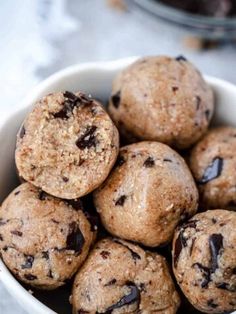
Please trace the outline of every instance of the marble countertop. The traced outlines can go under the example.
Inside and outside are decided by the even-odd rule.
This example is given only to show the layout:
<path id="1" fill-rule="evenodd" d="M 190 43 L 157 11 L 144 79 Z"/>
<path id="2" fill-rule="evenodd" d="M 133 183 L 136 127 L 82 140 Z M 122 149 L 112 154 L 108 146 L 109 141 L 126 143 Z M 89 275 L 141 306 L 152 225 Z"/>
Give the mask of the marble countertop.
<path id="1" fill-rule="evenodd" d="M 197 65 L 205 74 L 213 75 L 231 82 L 236 83 L 235 67 L 236 63 L 236 44 L 223 45 L 215 49 L 204 51 L 196 51 L 190 50 L 183 45 L 183 38 L 187 35 L 184 30 L 174 28 L 131 6 L 125 12 L 109 7 L 106 0 L 37 0 L 33 1 L 29 0 L 20 1 L 10 0 L 1 2 L 0 13 L 1 26 L 0 31 L 1 44 L 0 57 L 2 61 L 0 67 L 1 100 L 0 109 L 2 115 L 7 107 L 16 105 L 26 92 L 44 78 L 58 70 L 72 64 L 87 61 L 108 60 L 135 55 L 145 55 L 166 54 L 175 56 L 182 54 Z M 0 282 L 0 313 L 9 314 L 27 314 L 12 298 Z"/>

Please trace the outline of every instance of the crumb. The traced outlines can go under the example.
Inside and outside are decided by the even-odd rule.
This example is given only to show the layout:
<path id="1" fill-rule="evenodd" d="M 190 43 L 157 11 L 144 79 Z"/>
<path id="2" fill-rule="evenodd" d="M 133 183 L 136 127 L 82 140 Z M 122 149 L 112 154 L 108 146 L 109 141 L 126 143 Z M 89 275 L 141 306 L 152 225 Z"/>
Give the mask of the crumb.
<path id="1" fill-rule="evenodd" d="M 125 1 L 126 0 L 108 0 L 106 1 L 108 6 L 116 10 L 124 12 L 125 11 L 127 11 L 127 5 Z"/>
<path id="2" fill-rule="evenodd" d="M 195 50 L 205 50 L 214 49 L 218 47 L 220 43 L 218 40 L 207 39 L 198 37 L 190 36 L 188 36 L 184 38 L 184 46 L 190 49 Z"/>

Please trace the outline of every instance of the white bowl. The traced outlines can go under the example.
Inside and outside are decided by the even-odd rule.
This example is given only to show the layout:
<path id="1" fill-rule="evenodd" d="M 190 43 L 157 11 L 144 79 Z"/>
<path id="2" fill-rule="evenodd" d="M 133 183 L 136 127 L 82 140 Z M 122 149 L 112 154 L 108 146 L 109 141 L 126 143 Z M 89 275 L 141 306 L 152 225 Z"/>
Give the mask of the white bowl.
<path id="1" fill-rule="evenodd" d="M 4 116 L 0 116 L 0 179 L 0 201 L 2 201 L 7 195 L 17 184 L 14 162 L 14 154 L 16 134 L 25 116 L 31 109 L 36 100 L 51 92 L 66 90 L 74 91 L 81 90 L 87 93 L 91 93 L 93 96 L 105 101 L 108 97 L 111 91 L 112 78 L 122 69 L 138 58 L 136 57 L 128 58 L 110 62 L 103 62 L 89 63 L 72 66 L 53 75 L 41 83 L 32 91 L 28 95 L 19 105 L 13 108 L 9 108 Z M 51 309 L 51 308 L 58 309 L 60 314 L 65 314 L 70 313 L 66 305 L 65 299 L 68 298 L 69 292 L 62 288 L 54 293 L 36 293 L 36 296 L 46 304 L 51 306 L 49 307 L 40 302 L 37 298 L 32 295 L 16 280 L 0 260 L 0 280 L 5 286 L 10 293 L 22 306 L 27 312 L 35 314 L 47 314 L 58 313 Z M 206 79 L 213 88 L 216 95 L 216 112 L 213 121 L 214 124 L 226 124 L 236 126 L 236 86 L 222 80 L 206 76 Z"/>

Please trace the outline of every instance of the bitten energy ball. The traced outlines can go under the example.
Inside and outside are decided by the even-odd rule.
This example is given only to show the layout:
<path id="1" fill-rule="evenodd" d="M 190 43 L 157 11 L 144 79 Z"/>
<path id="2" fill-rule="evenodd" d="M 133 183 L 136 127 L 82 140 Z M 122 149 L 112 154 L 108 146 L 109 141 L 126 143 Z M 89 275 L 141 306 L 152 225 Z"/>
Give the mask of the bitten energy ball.
<path id="1" fill-rule="evenodd" d="M 109 105 L 109 113 L 123 135 L 131 141 L 135 138 L 141 140 L 154 140 L 159 141 L 180 149 L 186 148 L 190 146 L 200 139 L 207 129 L 212 116 L 214 107 L 212 90 L 207 84 L 197 69 L 183 57 L 172 58 L 163 56 L 142 58 L 121 72 L 114 80 L 113 85 L 112 94 Z"/>
<path id="2" fill-rule="evenodd" d="M 220 127 L 211 130 L 194 148 L 192 151 L 190 159 L 190 167 L 197 182 L 201 198 L 201 207 L 206 209 L 215 208 L 223 208 L 236 210 L 236 153 L 236 128 L 230 127 Z"/>
<path id="3" fill-rule="evenodd" d="M 231 211 L 223 210 L 211 210 L 196 215 L 176 230 L 173 242 L 173 270 L 179 285 L 187 298 L 197 309 L 205 313 L 228 313 L 236 310 L 236 213 Z"/>
<path id="4" fill-rule="evenodd" d="M 83 266 L 76 276 L 71 299 L 74 314 L 81 313 L 95 314 L 110 313 L 150 313 L 173 314 L 177 311 L 180 301 L 169 272 L 165 259 L 161 256 L 155 253 L 146 252 L 138 246 L 118 239 L 104 239 L 98 243 L 91 253 Z"/>
<path id="5" fill-rule="evenodd" d="M 29 183 L 24 183 L 15 189 L 6 199 L 3 203 L 0 209 L 0 250 L 2 258 L 7 266 L 19 280 L 38 288 L 43 289 L 54 289 L 64 284 L 78 269 L 86 257 L 91 243 L 94 237 L 90 224 L 82 210 L 79 210 L 77 203 L 77 210 L 63 200 L 57 199 L 44 193 Z"/>
<path id="6" fill-rule="evenodd" d="M 94 192 L 94 202 L 103 224 L 108 231 L 112 234 L 119 237 L 141 243 L 148 246 L 154 247 L 163 244 L 171 240 L 176 225 L 181 221 L 191 216 L 197 211 L 198 203 L 198 192 L 191 174 L 185 162 L 176 152 L 166 145 L 158 142 L 141 142 L 121 148 L 119 157 L 116 165 L 107 179 L 99 189 Z"/>
<path id="7" fill-rule="evenodd" d="M 116 159 L 119 146 L 118 131 L 107 114 L 98 102 L 87 97 L 81 93 L 73 94 L 69 92 L 50 94 L 37 102 L 33 110 L 26 119 L 18 135 L 15 157 L 19 176 L 50 194 L 60 198 L 71 199 L 77 198 L 90 192 L 100 185 L 104 181 L 112 167 Z"/>

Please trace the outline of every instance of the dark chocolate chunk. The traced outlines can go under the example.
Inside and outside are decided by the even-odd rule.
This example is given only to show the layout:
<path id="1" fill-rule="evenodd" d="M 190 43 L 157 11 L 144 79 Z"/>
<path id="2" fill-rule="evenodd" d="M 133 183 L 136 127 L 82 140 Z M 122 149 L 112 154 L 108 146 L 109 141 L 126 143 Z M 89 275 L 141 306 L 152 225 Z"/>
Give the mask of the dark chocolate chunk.
<path id="1" fill-rule="evenodd" d="M 100 255 L 101 255 L 103 259 L 107 259 L 110 255 L 110 252 L 108 251 L 102 250 L 104 251 L 101 251 Z"/>
<path id="2" fill-rule="evenodd" d="M 148 157 L 144 162 L 143 165 L 144 167 L 149 168 L 153 167 L 155 164 L 155 162 L 153 158 L 152 157 Z"/>
<path id="3" fill-rule="evenodd" d="M 58 223 L 60 222 L 52 218 L 51 221 L 56 224 L 60 224 Z"/>
<path id="4" fill-rule="evenodd" d="M 28 269 L 32 268 L 32 265 L 34 261 L 34 256 L 30 255 L 25 255 L 25 263 L 21 265 L 21 268 L 24 269 Z"/>
<path id="5" fill-rule="evenodd" d="M 19 138 L 23 138 L 25 134 L 26 130 L 25 132 L 25 128 L 24 125 L 23 125 L 20 130 L 19 136 L 21 137 Z"/>
<path id="6" fill-rule="evenodd" d="M 223 168 L 223 159 L 220 157 L 215 157 L 217 158 L 213 159 L 212 163 L 206 168 L 202 177 L 197 183 L 200 184 L 205 184 L 214 179 L 220 176 Z"/>
<path id="7" fill-rule="evenodd" d="M 209 244 L 211 256 L 211 271 L 213 274 L 218 267 L 218 256 L 219 254 L 221 249 L 223 249 L 223 236 L 220 234 L 212 234 L 209 238 Z"/>
<path id="8" fill-rule="evenodd" d="M 17 195 L 21 192 L 19 191 L 17 191 L 13 194 L 16 195 Z"/>
<path id="9" fill-rule="evenodd" d="M 112 95 L 111 97 L 111 101 L 114 107 L 117 108 L 119 107 L 120 103 L 120 91 L 118 91 L 118 92 Z"/>
<path id="10" fill-rule="evenodd" d="M 177 265 L 178 260 L 180 255 L 183 248 L 187 246 L 187 240 L 184 236 L 183 234 L 184 230 L 181 230 L 179 233 L 179 234 L 175 242 L 174 253 L 174 267 L 178 266 Z"/>
<path id="11" fill-rule="evenodd" d="M 114 278 L 112 279 L 103 286 L 109 286 L 113 285 L 118 281 Z"/>
<path id="12" fill-rule="evenodd" d="M 49 255 L 48 251 L 42 251 L 42 257 L 46 259 L 47 261 L 49 259 Z"/>
<path id="13" fill-rule="evenodd" d="M 139 286 L 139 290 L 142 291 L 146 292 L 146 285 L 144 283 L 140 283 Z"/>
<path id="14" fill-rule="evenodd" d="M 37 276 L 30 274 L 24 274 L 24 278 L 27 280 L 32 281 L 37 279 Z"/>
<path id="15" fill-rule="evenodd" d="M 125 201 L 127 198 L 127 196 L 125 195 L 121 195 L 115 202 L 115 206 L 123 206 Z"/>
<path id="16" fill-rule="evenodd" d="M 209 299 L 207 302 L 207 304 L 209 307 L 214 308 L 218 307 L 218 304 L 215 303 L 213 299 Z"/>
<path id="17" fill-rule="evenodd" d="M 132 258 L 136 261 L 138 259 L 140 260 L 141 258 L 139 254 L 134 251 L 128 246 L 116 239 L 113 239 L 114 242 L 119 244 L 125 247 L 130 251 Z"/>
<path id="18" fill-rule="evenodd" d="M 73 250 L 78 254 L 80 254 L 82 250 L 85 240 L 83 235 L 79 227 L 76 222 L 73 222 L 69 224 L 69 231 L 67 237 L 66 243 L 67 245 L 66 249 L 69 250 Z"/>
<path id="19" fill-rule="evenodd" d="M 199 110 L 200 106 L 201 100 L 200 96 L 196 96 L 195 99 L 196 97 L 196 110 Z"/>
<path id="20" fill-rule="evenodd" d="M 208 285 L 211 280 L 211 269 L 205 266 L 204 266 L 200 263 L 195 263 L 191 266 L 195 267 L 196 265 L 200 270 L 203 276 L 203 280 L 201 284 L 202 289 L 203 288 L 207 288 Z"/>
<path id="21" fill-rule="evenodd" d="M 76 144 L 78 148 L 84 150 L 82 149 L 88 148 L 95 147 L 97 143 L 97 139 L 96 138 L 95 133 L 97 129 L 97 127 L 95 126 L 88 126 L 84 134 L 79 137 L 76 142 Z"/>
<path id="22" fill-rule="evenodd" d="M 11 233 L 12 234 L 17 236 L 22 237 L 23 233 L 20 231 L 16 230 L 12 230 Z"/>
<path id="23" fill-rule="evenodd" d="M 3 237 L 0 233 L 0 241 L 3 241 Z"/>
<path id="24" fill-rule="evenodd" d="M 41 190 L 39 193 L 38 197 L 40 201 L 41 200 L 42 201 L 47 199 L 47 193 Z"/>
<path id="25" fill-rule="evenodd" d="M 180 55 L 175 58 L 177 61 L 187 61 L 187 59 L 182 55 Z"/>
<path id="26" fill-rule="evenodd" d="M 121 308 L 121 307 L 132 304 L 132 303 L 137 302 L 139 303 L 140 299 L 140 294 L 139 290 L 135 284 L 131 282 L 127 282 L 126 286 L 130 289 L 130 293 L 121 298 L 118 302 L 110 306 L 103 314 L 110 314 L 115 309 Z"/>

